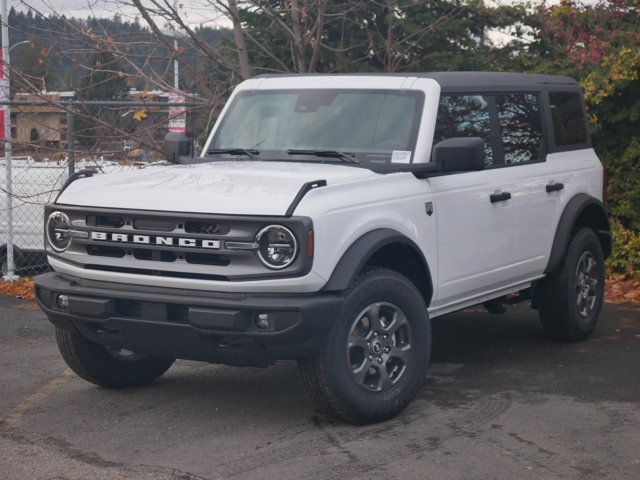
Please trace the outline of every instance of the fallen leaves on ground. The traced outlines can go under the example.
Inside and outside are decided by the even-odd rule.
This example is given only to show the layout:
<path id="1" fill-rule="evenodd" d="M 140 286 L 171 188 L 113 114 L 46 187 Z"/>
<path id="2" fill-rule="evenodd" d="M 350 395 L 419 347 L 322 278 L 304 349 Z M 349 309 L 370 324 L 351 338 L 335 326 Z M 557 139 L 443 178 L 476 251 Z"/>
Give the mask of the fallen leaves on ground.
<path id="1" fill-rule="evenodd" d="M 605 301 L 609 303 L 629 303 L 640 304 L 640 280 L 636 275 L 626 274 L 615 274 L 607 279 L 605 293 Z M 5 295 L 21 299 L 34 300 L 34 285 L 32 279 L 22 278 L 16 281 L 12 281 L 0 280 L 0 295 Z"/>
<path id="2" fill-rule="evenodd" d="M 605 300 L 610 303 L 629 303 L 640 304 L 640 280 L 637 275 L 629 274 L 614 274 L 607 279 L 605 291 Z"/>
<path id="3" fill-rule="evenodd" d="M 0 280 L 0 295 L 5 295 L 21 299 L 32 300 L 35 298 L 34 293 L 34 283 L 32 279 L 26 278 L 21 278 L 15 281 Z"/>

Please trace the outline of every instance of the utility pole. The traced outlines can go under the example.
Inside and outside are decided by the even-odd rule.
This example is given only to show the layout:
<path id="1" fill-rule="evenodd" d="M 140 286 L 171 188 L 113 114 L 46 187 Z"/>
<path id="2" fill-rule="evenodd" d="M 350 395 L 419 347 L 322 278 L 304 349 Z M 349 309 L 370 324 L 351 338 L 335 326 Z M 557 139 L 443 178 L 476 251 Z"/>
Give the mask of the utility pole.
<path id="1" fill-rule="evenodd" d="M 177 32 L 174 31 L 174 43 L 173 41 L 174 49 L 174 87 L 177 93 L 179 89 L 179 77 L 178 46 L 178 41 Z M 173 10 L 177 13 L 177 0 L 174 0 L 173 6 Z"/>
<path id="2" fill-rule="evenodd" d="M 11 145 L 11 107 L 8 103 L 4 105 L 4 141 L 6 184 L 6 211 L 7 227 L 6 264 L 7 266 L 5 280 L 16 280 L 14 258 L 13 231 L 14 227 L 13 220 L 12 158 Z M 2 22 L 1 31 L 2 53 L 2 73 L 0 98 L 5 101 L 11 101 L 10 88 L 10 51 L 8 21 L 8 0 L 0 0 L 0 14 Z"/>
<path id="3" fill-rule="evenodd" d="M 174 87 L 177 92 L 179 89 L 179 64 L 177 56 L 178 54 L 178 41 L 177 37 L 174 37 L 174 49 L 175 53 L 174 64 Z"/>
<path id="4" fill-rule="evenodd" d="M 173 90 L 169 92 L 169 96 L 168 100 L 169 104 L 175 104 L 180 105 L 184 104 L 185 98 L 180 90 L 179 75 L 179 63 L 178 58 L 180 53 L 178 49 L 178 39 L 177 32 L 170 23 L 167 26 L 173 37 L 174 59 L 174 67 Z M 178 134 L 184 137 L 186 133 L 186 110 L 184 106 L 171 106 L 168 111 L 168 135 Z M 178 1 L 174 0 L 173 5 L 173 10 L 176 15 L 178 14 Z"/>

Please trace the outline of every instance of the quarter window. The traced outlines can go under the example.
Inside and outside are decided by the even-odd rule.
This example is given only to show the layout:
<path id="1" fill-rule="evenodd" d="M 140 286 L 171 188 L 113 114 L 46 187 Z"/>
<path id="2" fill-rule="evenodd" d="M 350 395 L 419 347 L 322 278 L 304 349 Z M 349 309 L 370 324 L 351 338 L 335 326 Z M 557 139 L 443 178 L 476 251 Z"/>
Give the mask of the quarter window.
<path id="1" fill-rule="evenodd" d="M 479 137 L 483 139 L 485 148 L 485 165 L 493 165 L 494 155 L 491 142 L 491 133 L 490 116 L 487 99 L 480 95 L 442 95 L 440 100 L 436 125 L 434 135 L 434 144 L 451 137 Z"/>
<path id="2" fill-rule="evenodd" d="M 519 164 L 538 161 L 543 153 L 543 137 L 539 104 L 537 94 L 504 94 L 496 96 L 496 104 L 504 154 L 504 161 L 505 165 Z"/>
<path id="3" fill-rule="evenodd" d="M 554 132 L 555 142 L 556 146 L 566 146 L 583 144 L 587 142 L 586 122 L 580 96 L 575 92 L 551 92 L 549 94 Z"/>

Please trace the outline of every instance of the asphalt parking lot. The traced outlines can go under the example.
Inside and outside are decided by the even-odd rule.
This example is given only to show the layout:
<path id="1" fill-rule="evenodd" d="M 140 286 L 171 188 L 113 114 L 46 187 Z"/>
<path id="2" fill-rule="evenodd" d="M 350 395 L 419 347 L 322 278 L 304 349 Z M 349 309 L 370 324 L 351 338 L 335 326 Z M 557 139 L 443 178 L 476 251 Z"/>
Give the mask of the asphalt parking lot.
<path id="1" fill-rule="evenodd" d="M 89 384 L 72 375 L 57 353 L 52 327 L 32 303 L 0 297 L 0 479 L 297 479 L 535 479 L 539 478 L 614 479 L 640 479 L 640 308 L 607 304 L 595 337 L 581 344 L 552 343 L 542 335 L 535 313 L 521 306 L 500 317 L 477 311 L 469 311 L 434 320 L 434 348 L 431 371 L 416 399 L 399 418 L 365 428 L 342 424 L 316 415 L 305 397 L 294 363 L 285 363 L 266 369 L 242 369 L 180 361 L 152 386 L 125 391 L 108 391 Z"/>

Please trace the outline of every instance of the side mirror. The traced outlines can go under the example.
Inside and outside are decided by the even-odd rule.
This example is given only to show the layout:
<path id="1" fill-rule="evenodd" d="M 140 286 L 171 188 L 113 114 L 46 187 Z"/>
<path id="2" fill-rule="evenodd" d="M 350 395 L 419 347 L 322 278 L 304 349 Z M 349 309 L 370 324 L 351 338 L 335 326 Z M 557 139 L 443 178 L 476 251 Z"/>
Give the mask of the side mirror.
<path id="1" fill-rule="evenodd" d="M 484 143 L 480 137 L 453 137 L 444 140 L 436 144 L 433 148 L 432 161 L 440 165 L 443 172 L 466 171 L 476 171 L 484 169 L 485 156 Z"/>
<path id="2" fill-rule="evenodd" d="M 166 134 L 164 141 L 164 151 L 166 160 L 173 163 L 178 163 L 179 156 L 189 156 L 191 149 L 191 142 L 187 136 L 184 133 L 170 132 Z"/>

